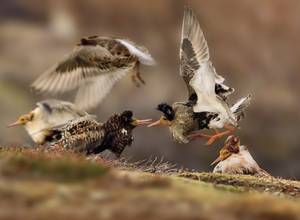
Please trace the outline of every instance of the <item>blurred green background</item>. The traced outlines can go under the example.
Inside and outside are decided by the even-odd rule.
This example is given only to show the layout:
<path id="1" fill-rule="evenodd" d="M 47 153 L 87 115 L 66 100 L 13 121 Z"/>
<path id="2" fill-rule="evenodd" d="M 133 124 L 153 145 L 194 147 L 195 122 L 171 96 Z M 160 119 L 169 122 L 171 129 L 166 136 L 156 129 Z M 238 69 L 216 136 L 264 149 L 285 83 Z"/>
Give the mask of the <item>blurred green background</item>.
<path id="1" fill-rule="evenodd" d="M 105 100 L 93 113 L 97 114 L 100 120 L 104 120 L 113 113 L 128 109 L 133 110 L 137 117 L 157 119 L 161 114 L 154 109 L 158 103 L 180 101 L 185 100 L 186 94 L 185 86 L 179 75 L 179 56 L 178 56 L 184 1 L 172 0 L 154 0 L 150 1 L 132 0 L 123 1 L 119 0 L 64 0 L 2 0 L 0 10 L 0 140 L 0 144 L 33 144 L 23 128 L 6 129 L 6 125 L 16 120 L 18 116 L 34 108 L 35 102 L 50 97 L 30 93 L 29 84 L 40 74 L 70 51 L 82 36 L 98 34 L 102 35 L 127 37 L 138 43 L 146 46 L 157 60 L 159 65 L 152 67 L 142 67 L 141 71 L 147 84 L 140 88 L 136 88 L 128 77 L 120 82 Z M 243 144 L 247 145 L 259 164 L 272 174 L 292 178 L 300 178 L 300 148 L 299 144 L 300 132 L 299 126 L 300 118 L 299 110 L 300 52 L 300 0 L 230 0 L 224 1 L 190 0 L 189 3 L 197 15 L 207 38 L 213 62 L 218 72 L 226 78 L 228 84 L 236 88 L 232 101 L 248 93 L 253 94 L 253 100 L 239 131 Z M 126 149 L 125 156 L 137 160 L 157 155 L 186 168 L 207 171 L 212 169 L 209 165 L 216 157 L 223 140 L 210 147 L 205 146 L 200 140 L 186 145 L 180 145 L 172 141 L 167 128 L 140 128 L 135 130 L 135 141 L 132 147 Z M 58 98 L 73 101 L 73 93 Z"/>

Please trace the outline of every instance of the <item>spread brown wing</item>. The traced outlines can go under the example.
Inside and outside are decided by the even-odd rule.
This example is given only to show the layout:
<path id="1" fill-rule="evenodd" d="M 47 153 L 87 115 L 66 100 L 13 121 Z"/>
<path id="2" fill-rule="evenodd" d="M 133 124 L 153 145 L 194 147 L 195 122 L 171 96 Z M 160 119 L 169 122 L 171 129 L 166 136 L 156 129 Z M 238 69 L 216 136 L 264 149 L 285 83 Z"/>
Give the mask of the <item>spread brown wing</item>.
<path id="1" fill-rule="evenodd" d="M 79 46 L 75 47 L 73 51 L 68 55 L 60 62 L 41 75 L 32 85 L 33 88 L 39 91 L 46 92 L 55 93 L 67 91 L 76 88 L 80 85 L 84 84 L 85 81 L 106 73 L 112 73 L 119 69 L 127 68 L 133 61 L 133 57 L 127 56 L 119 56 L 113 55 L 105 48 L 99 45 L 90 45 L 86 46 Z"/>
<path id="2" fill-rule="evenodd" d="M 190 81 L 193 77 L 195 73 L 200 67 L 201 63 L 209 61 L 209 52 L 206 40 L 197 19 L 190 8 L 186 7 L 184 11 L 181 40 L 180 55 L 180 74 L 183 78 L 187 86 L 190 95 L 194 93 L 194 89 L 190 85 Z"/>

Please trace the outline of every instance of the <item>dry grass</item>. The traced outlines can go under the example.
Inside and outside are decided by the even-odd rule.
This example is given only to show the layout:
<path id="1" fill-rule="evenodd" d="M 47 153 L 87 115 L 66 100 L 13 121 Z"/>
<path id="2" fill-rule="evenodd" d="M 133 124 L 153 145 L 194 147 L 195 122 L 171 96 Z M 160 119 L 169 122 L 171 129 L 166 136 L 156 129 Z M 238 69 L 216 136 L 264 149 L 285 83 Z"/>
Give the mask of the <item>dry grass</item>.
<path id="1" fill-rule="evenodd" d="M 224 174 L 202 173 L 193 173 L 186 172 L 178 175 L 181 177 L 187 178 L 214 184 L 217 187 L 221 187 L 234 190 L 241 191 L 253 191 L 253 190 L 261 192 L 269 192 L 275 195 L 279 195 L 282 194 L 294 197 L 300 197 L 300 183 L 296 181 L 287 180 L 278 178 L 270 177 L 260 177 L 245 175 L 234 175 Z"/>
<path id="2" fill-rule="evenodd" d="M 69 218 L 76 219 L 166 219 L 282 219 L 300 219 L 299 182 L 276 179 L 268 179 L 245 176 L 222 175 L 206 173 L 173 172 L 172 166 L 159 160 L 139 162 L 129 165 L 126 161 L 118 162 L 106 161 L 99 158 L 87 159 L 80 155 L 60 150 L 54 150 L 19 148 L 0 148 L 0 219 L 65 219 Z M 163 170 L 167 170 L 167 174 L 163 174 Z"/>

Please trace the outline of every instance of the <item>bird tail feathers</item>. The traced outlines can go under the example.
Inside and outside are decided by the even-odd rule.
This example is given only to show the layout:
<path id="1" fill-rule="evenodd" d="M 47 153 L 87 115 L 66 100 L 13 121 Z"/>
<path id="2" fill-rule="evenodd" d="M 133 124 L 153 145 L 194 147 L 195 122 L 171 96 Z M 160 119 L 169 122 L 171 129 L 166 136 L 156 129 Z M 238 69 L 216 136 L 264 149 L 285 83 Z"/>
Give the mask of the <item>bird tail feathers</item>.
<path id="1" fill-rule="evenodd" d="M 250 104 L 251 99 L 251 95 L 250 94 L 245 97 L 244 97 L 239 100 L 233 105 L 232 105 L 230 109 L 233 113 L 237 119 L 237 121 L 238 121 L 244 117 L 244 111 Z"/>

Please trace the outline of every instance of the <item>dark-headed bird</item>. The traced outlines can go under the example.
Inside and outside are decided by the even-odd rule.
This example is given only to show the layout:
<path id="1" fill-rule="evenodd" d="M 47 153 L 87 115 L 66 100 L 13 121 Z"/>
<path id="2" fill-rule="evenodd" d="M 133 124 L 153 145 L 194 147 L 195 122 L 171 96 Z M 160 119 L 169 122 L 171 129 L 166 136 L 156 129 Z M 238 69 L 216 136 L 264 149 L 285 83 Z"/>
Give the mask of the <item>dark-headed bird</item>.
<path id="1" fill-rule="evenodd" d="M 181 38 L 180 57 L 181 64 L 180 67 L 180 74 L 183 78 L 188 89 L 189 98 L 187 102 L 174 103 L 172 106 L 164 104 L 158 106 L 158 110 L 165 114 L 159 120 L 148 126 L 164 125 L 168 125 L 174 139 L 180 143 L 188 143 L 190 139 L 200 137 L 208 139 L 207 144 L 212 144 L 216 139 L 228 134 L 234 130 L 234 126 L 237 126 L 237 122 L 242 118 L 244 110 L 250 103 L 250 95 L 237 101 L 235 104 L 229 107 L 227 100 L 228 96 L 234 92 L 234 89 L 229 87 L 224 84 L 224 78 L 217 74 L 212 64 L 209 59 L 209 51 L 205 38 L 198 21 L 190 8 L 186 7 L 184 13 L 182 32 Z M 227 131 L 211 135 L 202 134 L 200 130 L 205 128 L 214 130 L 224 127 L 228 128 Z"/>
<path id="2" fill-rule="evenodd" d="M 173 138 L 176 142 L 185 144 L 190 142 L 190 138 L 187 137 L 191 132 L 199 130 L 205 128 L 209 117 L 205 114 L 195 114 L 192 107 L 189 102 L 174 102 L 171 107 L 168 103 L 162 103 L 157 106 L 157 110 L 161 111 L 163 114 L 159 120 L 147 126 L 150 127 L 161 125 L 164 126 L 168 126 L 171 134 Z"/>
<path id="3" fill-rule="evenodd" d="M 67 149 L 71 149 L 77 152 L 83 153 L 88 155 L 92 154 L 96 154 L 100 153 L 105 150 L 109 150 L 114 153 L 118 158 L 126 147 L 131 145 L 133 141 L 133 136 L 132 132 L 134 128 L 140 125 L 146 125 L 150 123 L 152 119 L 140 120 L 133 117 L 132 111 L 125 111 L 121 114 L 116 114 L 112 116 L 104 123 L 98 123 L 95 119 L 88 116 L 79 118 L 72 121 L 68 123 L 64 126 L 53 130 L 53 134 L 55 135 L 56 139 L 51 145 L 53 146 L 62 147 Z"/>
<path id="4" fill-rule="evenodd" d="M 145 83 L 140 75 L 139 68 L 140 64 L 149 65 L 154 65 L 155 61 L 145 47 L 138 45 L 127 39 L 94 36 L 83 38 L 70 54 L 44 73 L 33 82 L 32 89 L 42 92 L 48 92 L 54 94 L 69 91 L 74 89 L 78 89 L 75 99 L 75 104 L 82 109 L 87 109 L 92 108 L 98 105 L 120 79 L 128 73 L 132 73 L 132 79 L 137 86 L 141 83 Z"/>
<path id="5" fill-rule="evenodd" d="M 262 176 L 270 176 L 265 170 L 261 169 L 251 155 L 247 147 L 240 144 L 240 140 L 239 137 L 233 135 L 228 137 L 223 147 L 220 151 L 219 156 L 212 164 L 217 164 L 212 172 L 216 173 L 239 174 L 257 175 Z"/>
<path id="6" fill-rule="evenodd" d="M 203 137 L 207 136 L 209 139 L 207 143 L 211 145 L 215 140 L 231 133 L 235 130 L 238 125 L 238 122 L 242 117 L 245 108 L 249 106 L 251 98 L 251 96 L 249 95 L 239 100 L 232 106 L 230 106 L 224 97 L 216 92 L 217 83 L 222 85 L 224 78 L 217 74 L 215 69 L 210 60 L 209 49 L 205 38 L 203 32 L 197 19 L 193 12 L 190 8 L 185 8 L 182 36 L 181 57 L 183 57 L 182 68 L 181 74 L 182 74 L 184 78 L 188 78 L 190 89 L 196 94 L 197 100 L 192 110 L 196 113 L 201 113 L 216 114 L 208 122 L 207 127 L 214 130 L 215 134 L 210 136 L 199 133 L 199 137 Z M 222 132 L 217 131 L 222 128 L 226 128 L 226 131 Z M 194 135 L 190 137 L 198 137 Z"/>
<path id="7" fill-rule="evenodd" d="M 11 127 L 20 125 L 24 126 L 26 130 L 34 142 L 41 145 L 47 142 L 52 141 L 52 135 L 51 128 L 62 125 L 71 120 L 77 118 L 89 115 L 88 113 L 79 109 L 73 104 L 69 102 L 53 99 L 46 100 L 36 103 L 37 107 L 28 113 L 20 116 L 18 120 L 7 127 Z"/>

